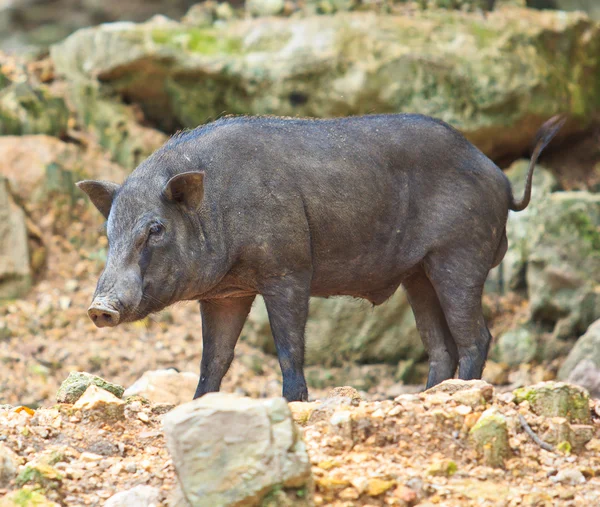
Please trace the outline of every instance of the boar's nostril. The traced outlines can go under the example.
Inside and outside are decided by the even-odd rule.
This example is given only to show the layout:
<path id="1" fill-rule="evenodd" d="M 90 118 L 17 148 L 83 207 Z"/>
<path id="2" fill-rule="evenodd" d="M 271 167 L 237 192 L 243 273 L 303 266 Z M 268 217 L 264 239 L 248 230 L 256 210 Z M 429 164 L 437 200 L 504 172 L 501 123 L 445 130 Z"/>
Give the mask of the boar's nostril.
<path id="1" fill-rule="evenodd" d="M 108 307 L 103 304 L 99 303 L 95 303 L 88 309 L 88 314 L 91 319 L 97 327 L 112 327 L 117 325 L 120 320 L 120 316 L 119 312 Z"/>

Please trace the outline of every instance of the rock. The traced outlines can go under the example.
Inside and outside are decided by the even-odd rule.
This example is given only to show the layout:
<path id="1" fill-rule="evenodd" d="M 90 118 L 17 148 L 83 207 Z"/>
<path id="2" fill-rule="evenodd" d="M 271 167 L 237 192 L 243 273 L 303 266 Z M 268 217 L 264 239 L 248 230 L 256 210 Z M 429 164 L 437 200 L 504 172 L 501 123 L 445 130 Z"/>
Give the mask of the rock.
<path id="1" fill-rule="evenodd" d="M 294 422 L 302 426 L 304 426 L 309 420 L 312 414 L 321 404 L 317 402 L 289 402 L 288 405 L 293 417 Z"/>
<path id="2" fill-rule="evenodd" d="M 507 364 L 503 363 L 499 363 L 489 360 L 488 360 L 485 365 L 482 377 L 482 381 L 483 380 L 493 385 L 501 385 L 508 384 L 509 380 L 508 377 L 509 373 L 509 369 Z"/>
<path id="3" fill-rule="evenodd" d="M 64 380 L 59 389 L 56 396 L 56 400 L 60 403 L 75 403 L 86 391 L 90 385 L 94 385 L 104 390 L 109 392 L 118 398 L 122 398 L 124 391 L 123 387 L 109 382 L 97 376 L 84 372 L 70 372 L 69 376 Z"/>
<path id="4" fill-rule="evenodd" d="M 426 473 L 428 475 L 449 477 L 455 474 L 458 468 L 455 462 L 451 460 L 436 460 L 427 468 Z"/>
<path id="5" fill-rule="evenodd" d="M 505 459 L 510 456 L 511 452 L 508 440 L 508 432 L 506 420 L 503 414 L 499 412 L 494 407 L 485 411 L 480 417 L 474 426 L 469 430 L 469 436 L 477 451 L 482 455 L 484 463 L 488 466 L 495 467 L 503 467 Z"/>
<path id="6" fill-rule="evenodd" d="M 415 325 L 413 314 L 405 294 L 402 290 L 398 290 L 387 303 L 373 309 L 364 301 L 336 298 L 324 299 L 312 298 L 306 330 L 306 365 L 341 366 L 344 362 L 373 363 L 395 363 L 404 358 L 421 359 L 424 355 L 424 349 Z M 254 306 L 242 334 L 243 339 L 269 353 L 275 354 L 274 344 L 264 303 L 261 298 Z M 353 383 L 347 375 L 334 379 L 336 383 Z"/>
<path id="7" fill-rule="evenodd" d="M 160 490 L 154 487 L 143 485 L 140 485 L 128 490 L 120 492 L 112 496 L 104 503 L 104 507 L 158 507 L 160 504 Z"/>
<path id="8" fill-rule="evenodd" d="M 139 395 L 155 403 L 168 403 L 177 405 L 183 403 L 189 402 L 193 399 L 198 382 L 198 375 L 190 372 L 178 372 L 172 369 L 147 371 L 133 384 L 125 390 L 124 397 Z"/>
<path id="9" fill-rule="evenodd" d="M 10 482 L 17 476 L 18 459 L 17 455 L 9 448 L 4 444 L 0 442 L 0 489 L 9 487 Z"/>
<path id="10" fill-rule="evenodd" d="M 481 389 L 475 388 L 473 389 L 469 389 L 458 391 L 452 395 L 452 399 L 461 404 L 470 407 L 474 409 L 478 407 L 487 405 Z"/>
<path id="11" fill-rule="evenodd" d="M 108 160 L 106 156 L 91 147 L 84 149 L 73 143 L 68 143 L 47 135 L 28 135 L 24 136 L 0 136 L 0 173 L 8 178 L 12 192 L 26 207 L 31 203 L 48 200 L 57 194 L 66 195 L 73 200 L 81 195 L 75 190 L 74 181 L 80 177 L 113 181 L 122 181 L 126 175 L 123 169 Z M 83 174 L 74 175 L 70 169 L 79 167 L 83 165 Z"/>
<path id="12" fill-rule="evenodd" d="M 593 437 L 594 433 L 594 427 L 590 425 L 583 425 L 575 424 L 571 425 L 567 419 L 563 417 L 553 417 L 547 422 L 548 428 L 541 439 L 558 447 L 565 443 L 568 443 L 568 448 L 576 452 L 580 452 Z"/>
<path id="13" fill-rule="evenodd" d="M 572 370 L 567 379 L 567 382 L 578 385 L 584 388 L 589 392 L 591 397 L 596 399 L 600 398 L 600 368 L 598 368 L 594 362 L 588 359 L 584 359 L 578 363 L 576 367 Z"/>
<path id="14" fill-rule="evenodd" d="M 25 213 L 15 202 L 11 194 L 9 184 L 4 177 L 0 175 L 0 236 L 2 240 L 0 244 L 0 299 L 13 299 L 23 296 L 30 288 L 32 281 L 32 272 L 29 259 L 28 237 Z"/>
<path id="15" fill-rule="evenodd" d="M 506 229 L 508 242 L 508 249 L 500 266 L 491 270 L 486 281 L 486 290 L 490 292 L 504 293 L 510 290 L 526 290 L 526 271 L 528 255 L 534 246 L 530 240 L 530 228 L 538 212 L 538 207 L 543 206 L 550 193 L 559 190 L 559 185 L 555 176 L 548 170 L 542 166 L 536 166 L 533 176 L 531 202 L 525 210 L 517 213 L 509 212 L 508 224 Z M 521 159 L 513 163 L 505 172 L 511 184 L 513 194 L 519 196 L 523 193 L 530 161 Z"/>
<path id="16" fill-rule="evenodd" d="M 282 12 L 284 8 L 284 0 L 247 0 L 245 4 L 247 10 L 251 15 L 256 16 L 273 16 L 278 14 Z"/>
<path id="17" fill-rule="evenodd" d="M 81 410 L 85 418 L 110 421 L 124 418 L 124 410 L 125 402 L 108 391 L 91 384 L 73 406 L 73 410 Z"/>
<path id="18" fill-rule="evenodd" d="M 569 422 L 588 423 L 590 419 L 589 397 L 587 391 L 581 387 L 561 382 L 548 381 L 517 389 L 513 393 L 515 397 L 515 403 L 520 403 L 526 400 L 535 414 L 546 417 L 565 417 Z"/>
<path id="19" fill-rule="evenodd" d="M 289 408 L 283 398 L 267 399 L 250 399 L 222 393 L 212 393 L 192 402 L 179 406 L 165 416 L 164 423 L 165 436 L 182 490 L 189 503 L 196 507 L 222 505 L 259 505 L 262 499 L 275 487 L 304 489 L 310 479 L 310 462 L 300 433 L 293 422 Z"/>
<path id="20" fill-rule="evenodd" d="M 49 500 L 41 493 L 29 487 L 26 487 L 10 492 L 7 495 L 0 499 L 0 507 L 60 507 L 59 504 Z"/>
<path id="21" fill-rule="evenodd" d="M 330 390 L 326 398 L 334 398 L 339 397 L 350 398 L 351 402 L 357 404 L 362 400 L 362 397 L 358 391 L 354 388 L 350 386 L 344 386 L 340 387 L 336 387 Z"/>
<path id="22" fill-rule="evenodd" d="M 419 12 L 407 16 L 358 12 L 300 18 L 276 18 L 246 19 L 205 27 L 192 27 L 159 19 L 142 24 L 119 23 L 80 30 L 51 49 L 57 72 L 67 78 L 80 117 L 83 110 L 93 111 L 100 97 L 112 96 L 123 97 L 142 108 L 146 118 L 167 132 L 181 126 L 193 127 L 226 113 L 327 117 L 376 112 L 418 112 L 442 118 L 458 128 L 487 155 L 496 158 L 514 156 L 527 150 L 542 121 L 561 111 L 574 120 L 563 127 L 563 136 L 590 123 L 598 108 L 600 64 L 595 57 L 600 48 L 600 27 L 583 14 L 532 11 L 525 9 L 503 9 L 494 14 L 493 24 L 481 16 L 451 11 Z M 556 51 L 573 56 L 567 59 L 556 59 Z M 524 53 L 530 65 L 522 67 Z"/>
<path id="23" fill-rule="evenodd" d="M 366 489 L 366 493 L 368 496 L 375 497 L 381 495 L 390 489 L 396 486 L 396 481 L 392 480 L 385 480 L 377 478 L 369 479 L 368 484 Z"/>
<path id="24" fill-rule="evenodd" d="M 527 0 L 527 6 L 534 8 L 549 9 L 557 9 L 567 11 L 583 11 L 589 14 L 592 19 L 600 20 L 600 4 L 595 0 Z"/>
<path id="25" fill-rule="evenodd" d="M 493 398 L 494 390 L 493 386 L 482 380 L 471 380 L 449 379 L 431 388 L 424 392 L 425 395 L 429 395 L 439 393 L 445 393 L 453 396 L 459 392 L 463 391 L 467 391 L 471 392 L 476 391 L 483 400 L 489 401 Z"/>
<path id="26" fill-rule="evenodd" d="M 561 470 L 555 475 L 550 478 L 552 482 L 557 482 L 565 484 L 575 485 L 584 484 L 586 480 L 581 471 L 571 468 Z"/>
<path id="27" fill-rule="evenodd" d="M 29 462 L 20 471 L 15 481 L 18 486 L 23 486 L 27 484 L 50 489 L 56 489 L 60 484 L 63 478 L 63 476 L 53 467 L 45 463 Z"/>
<path id="28" fill-rule="evenodd" d="M 46 134 L 60 136 L 66 132 L 69 113 L 63 98 L 54 95 L 47 86 L 40 84 L 34 74 L 29 71 L 27 65 L 18 59 L 0 53 L 0 135 Z M 11 69 L 9 72 L 3 69 Z"/>
<path id="29" fill-rule="evenodd" d="M 507 331 L 501 334 L 497 339 L 492 349 L 492 358 L 496 360 L 507 364 L 512 367 L 518 366 L 531 361 L 536 357 L 537 347 L 537 336 L 530 330 L 524 327 Z"/>
<path id="30" fill-rule="evenodd" d="M 590 361 L 596 369 L 600 368 L 600 319 L 591 324 L 585 333 L 577 341 L 569 353 L 558 373 L 559 380 L 566 380 L 583 361 L 586 365 L 585 368 L 591 372 L 591 365 L 587 365 Z M 593 378 L 593 373 L 589 373 L 591 374 Z"/>
<path id="31" fill-rule="evenodd" d="M 600 294 L 595 288 L 600 282 L 600 257 L 597 253 L 600 248 L 600 195 L 586 192 L 558 192 L 550 195 L 538 209 L 538 213 L 529 230 L 531 251 L 528 256 L 526 278 L 533 320 L 546 323 L 555 321 L 554 336 L 560 339 L 583 333 L 592 322 L 600 317 Z"/>

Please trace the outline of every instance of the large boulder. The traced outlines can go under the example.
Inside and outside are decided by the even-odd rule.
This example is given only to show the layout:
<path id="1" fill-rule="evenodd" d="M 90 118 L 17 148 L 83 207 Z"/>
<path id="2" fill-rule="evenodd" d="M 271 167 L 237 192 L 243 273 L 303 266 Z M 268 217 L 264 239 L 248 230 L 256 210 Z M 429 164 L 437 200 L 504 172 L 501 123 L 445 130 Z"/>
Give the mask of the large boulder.
<path id="1" fill-rule="evenodd" d="M 424 354 L 424 349 L 415 325 L 413 313 L 403 290 L 399 289 L 387 302 L 380 306 L 373 307 L 365 301 L 355 300 L 348 298 L 312 298 L 306 330 L 306 365 L 339 366 L 348 361 L 363 363 L 395 363 L 403 359 L 420 360 Z M 241 337 L 264 351 L 275 354 L 275 348 L 264 303 L 261 298 L 255 303 Z"/>
<path id="2" fill-rule="evenodd" d="M 442 118 L 461 130 L 490 157 L 511 156 L 525 151 L 543 120 L 561 111 L 576 121 L 569 122 L 562 131 L 566 134 L 589 123 L 600 108 L 600 61 L 595 57 L 600 51 L 600 26 L 581 13 L 568 14 L 506 7 L 484 18 L 479 14 L 440 10 L 418 11 L 406 16 L 356 12 L 303 18 L 268 18 L 237 20 L 203 27 L 189 26 L 162 18 L 142 24 L 118 23 L 80 30 L 50 51 L 58 72 L 72 84 L 71 93 L 79 111 L 94 111 L 99 98 L 118 96 L 141 106 L 147 118 L 165 130 L 195 126 L 226 113 L 273 114 L 326 117 L 377 112 L 418 112 Z"/>
<path id="3" fill-rule="evenodd" d="M 172 457 L 183 496 L 190 506 L 196 507 L 231 506 L 249 506 L 262 505 L 264 497 L 282 489 L 292 489 L 299 493 L 295 498 L 304 498 L 306 502 L 299 501 L 306 506 L 310 503 L 306 489 L 310 481 L 310 463 L 301 434 L 294 422 L 286 401 L 282 398 L 268 399 L 250 399 L 222 393 L 211 393 L 197 400 L 177 407 L 164 417 L 164 430 L 168 448 Z"/>
<path id="4" fill-rule="evenodd" d="M 588 13 L 591 18 L 600 20 L 600 3 L 596 0 L 527 0 L 527 5 L 534 8 L 547 9 L 554 9 L 568 11 L 582 11 Z"/>
<path id="5" fill-rule="evenodd" d="M 4 177 L 0 175 L 0 238 L 3 238 L 0 242 L 0 299 L 10 299 L 19 297 L 25 294 L 30 287 L 33 273 L 30 266 L 26 217 L 24 212 L 15 202 L 11 194 L 8 182 Z"/>

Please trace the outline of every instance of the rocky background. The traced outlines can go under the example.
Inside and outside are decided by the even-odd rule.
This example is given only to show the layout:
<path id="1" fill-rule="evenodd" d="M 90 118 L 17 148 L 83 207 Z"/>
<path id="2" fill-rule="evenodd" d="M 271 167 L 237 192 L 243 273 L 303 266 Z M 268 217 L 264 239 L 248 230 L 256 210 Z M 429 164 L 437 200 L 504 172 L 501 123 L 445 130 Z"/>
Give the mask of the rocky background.
<path id="1" fill-rule="evenodd" d="M 271 505 L 568 505 L 593 504 L 600 476 L 600 270 L 600 10 L 594 0 L 496 0 L 441 0 L 400 1 L 334 0 L 250 0 L 244 3 L 137 1 L 7 0 L 0 7 L 0 154 L 0 505 L 232 505 L 238 502 Z M 502 264 L 490 274 L 483 301 L 494 339 L 484 377 L 489 384 L 451 384 L 440 391 L 420 395 L 428 366 L 407 299 L 401 290 L 380 308 L 344 298 L 312 301 L 307 331 L 307 377 L 313 403 L 284 407 L 275 400 L 282 388 L 265 309 L 257 300 L 222 390 L 259 401 L 223 396 L 170 410 L 192 398 L 201 354 L 200 316 L 196 304 L 178 305 L 142 322 L 115 329 L 97 330 L 87 318 L 86 310 L 107 253 L 101 218 L 73 185 L 81 178 L 121 180 L 175 131 L 205 123 L 224 114 L 273 114 L 323 117 L 403 111 L 427 113 L 452 123 L 506 171 L 518 196 L 522 191 L 530 148 L 537 128 L 553 114 L 564 113 L 569 120 L 536 169 L 532 205 L 508 218 L 509 250 Z M 204 450 L 214 461 L 198 465 L 184 452 L 199 435 L 179 425 L 198 420 L 215 445 Z M 264 441 L 284 442 L 269 454 L 280 468 L 263 470 L 275 482 L 262 484 L 260 474 L 235 482 L 264 450 Z M 256 445 L 238 441 L 225 472 L 218 443 L 247 432 L 250 418 Z M 210 504 L 193 496 L 198 478 L 215 489 L 204 493 Z M 228 498 L 215 497 L 222 486 L 234 493 Z M 358 390 L 333 390 L 347 384 Z"/>

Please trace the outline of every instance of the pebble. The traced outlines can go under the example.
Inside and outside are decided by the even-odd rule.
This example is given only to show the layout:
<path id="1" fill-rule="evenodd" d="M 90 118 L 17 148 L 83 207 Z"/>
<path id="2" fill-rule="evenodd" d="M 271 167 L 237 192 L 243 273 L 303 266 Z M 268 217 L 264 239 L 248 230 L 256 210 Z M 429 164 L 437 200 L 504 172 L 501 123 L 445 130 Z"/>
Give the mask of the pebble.
<path id="1" fill-rule="evenodd" d="M 561 470 L 554 476 L 550 478 L 552 482 L 557 482 L 565 484 L 569 484 L 573 485 L 584 484 L 586 480 L 583 474 L 577 469 L 570 468 L 572 469 L 565 469 Z"/>

